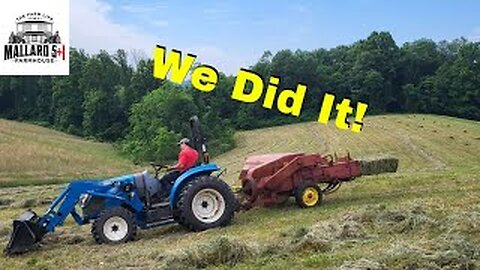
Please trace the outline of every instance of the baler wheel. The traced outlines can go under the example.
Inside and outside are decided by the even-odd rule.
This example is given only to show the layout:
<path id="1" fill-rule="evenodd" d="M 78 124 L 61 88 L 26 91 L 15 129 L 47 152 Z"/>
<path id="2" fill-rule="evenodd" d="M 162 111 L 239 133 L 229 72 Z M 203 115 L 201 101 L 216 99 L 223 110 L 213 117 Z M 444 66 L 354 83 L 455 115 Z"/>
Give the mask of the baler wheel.
<path id="1" fill-rule="evenodd" d="M 311 182 L 307 182 L 303 184 L 302 184 L 296 188 L 295 193 L 295 198 L 297 205 L 298 205 L 303 208 L 307 208 L 314 207 L 320 204 L 322 200 L 322 195 L 323 195 L 319 187 L 316 183 Z"/>

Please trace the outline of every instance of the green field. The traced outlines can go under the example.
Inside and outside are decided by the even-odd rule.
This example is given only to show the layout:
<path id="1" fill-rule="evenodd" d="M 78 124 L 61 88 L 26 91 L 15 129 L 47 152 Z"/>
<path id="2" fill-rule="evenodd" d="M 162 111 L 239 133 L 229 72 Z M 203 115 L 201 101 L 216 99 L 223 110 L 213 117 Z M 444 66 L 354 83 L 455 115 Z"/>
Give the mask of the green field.
<path id="1" fill-rule="evenodd" d="M 216 163 L 227 168 L 226 181 L 235 183 L 246 155 L 297 151 L 345 154 L 348 150 L 354 158 L 361 158 L 388 155 L 400 158 L 399 173 L 365 177 L 344 185 L 337 193 L 326 197 L 322 206 L 314 209 L 298 209 L 291 200 L 286 206 L 250 210 L 236 215 L 231 226 L 198 233 L 191 233 L 176 225 L 140 232 L 136 241 L 124 245 L 108 246 L 95 244 L 89 232 L 90 226 L 78 227 L 70 219 L 53 234 L 46 236 L 40 249 L 24 255 L 10 258 L 0 257 L 0 265 L 5 269 L 87 269 L 93 268 L 114 269 L 138 268 L 142 269 L 204 267 L 208 268 L 323 269 L 474 269 L 480 267 L 480 127 L 479 122 L 439 116 L 421 115 L 367 116 L 364 130 L 359 134 L 338 130 L 332 122 L 327 126 L 314 123 L 304 123 L 236 133 L 237 148 L 214 159 Z M 84 141 L 78 138 L 31 125 L 0 120 L 0 184 L 4 186 L 37 183 L 81 177 L 100 177 L 143 169 L 132 165 L 109 145 Z M 42 213 L 52 198 L 60 192 L 62 185 L 44 185 L 0 188 L 0 246 L 6 246 L 11 220 L 30 206 Z"/>
<path id="2" fill-rule="evenodd" d="M 129 172 L 136 167 L 125 158 L 119 156 L 112 146 L 107 144 L 88 141 L 60 132 L 30 124 L 4 120 L 0 119 L 0 187 L 11 186 L 65 182 L 78 178 L 99 177 Z"/>

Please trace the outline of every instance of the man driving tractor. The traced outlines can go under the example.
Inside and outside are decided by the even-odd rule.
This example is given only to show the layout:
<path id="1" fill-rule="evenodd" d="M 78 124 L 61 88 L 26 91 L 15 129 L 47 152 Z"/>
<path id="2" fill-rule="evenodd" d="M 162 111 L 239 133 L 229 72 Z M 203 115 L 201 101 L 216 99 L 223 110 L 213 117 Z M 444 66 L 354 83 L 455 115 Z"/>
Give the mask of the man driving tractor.
<path id="1" fill-rule="evenodd" d="M 160 180 L 161 185 L 164 196 L 168 196 L 170 190 L 173 184 L 178 177 L 185 171 L 196 165 L 198 158 L 198 153 L 190 144 L 190 140 L 187 138 L 183 138 L 177 143 L 180 147 L 180 151 L 178 155 L 178 162 L 174 165 L 167 168 L 168 172 Z"/>

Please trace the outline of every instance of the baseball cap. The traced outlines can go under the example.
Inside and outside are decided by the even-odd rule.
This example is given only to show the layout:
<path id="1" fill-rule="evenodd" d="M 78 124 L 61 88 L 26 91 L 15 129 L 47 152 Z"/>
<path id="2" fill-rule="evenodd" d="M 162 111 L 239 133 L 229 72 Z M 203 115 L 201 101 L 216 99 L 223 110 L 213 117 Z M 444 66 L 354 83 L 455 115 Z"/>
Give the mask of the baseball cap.
<path id="1" fill-rule="evenodd" d="M 187 138 L 183 138 L 176 144 L 180 145 L 183 144 L 187 144 L 191 141 Z"/>

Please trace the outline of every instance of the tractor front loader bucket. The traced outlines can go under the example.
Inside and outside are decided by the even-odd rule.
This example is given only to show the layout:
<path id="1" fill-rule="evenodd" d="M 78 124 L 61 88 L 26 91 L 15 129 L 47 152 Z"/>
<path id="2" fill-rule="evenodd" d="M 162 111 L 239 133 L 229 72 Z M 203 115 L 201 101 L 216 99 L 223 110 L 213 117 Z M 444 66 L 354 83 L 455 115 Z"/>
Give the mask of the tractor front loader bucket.
<path id="1" fill-rule="evenodd" d="M 27 211 L 21 215 L 19 219 L 13 221 L 13 231 L 10 239 L 7 246 L 4 251 L 4 255 L 10 255 L 22 253 L 26 252 L 32 248 L 42 239 L 46 232 L 46 230 L 38 224 L 40 219 L 35 212 L 31 211 Z"/>

